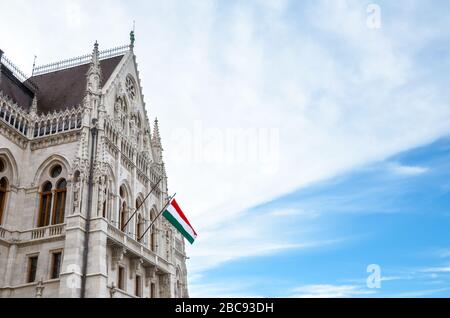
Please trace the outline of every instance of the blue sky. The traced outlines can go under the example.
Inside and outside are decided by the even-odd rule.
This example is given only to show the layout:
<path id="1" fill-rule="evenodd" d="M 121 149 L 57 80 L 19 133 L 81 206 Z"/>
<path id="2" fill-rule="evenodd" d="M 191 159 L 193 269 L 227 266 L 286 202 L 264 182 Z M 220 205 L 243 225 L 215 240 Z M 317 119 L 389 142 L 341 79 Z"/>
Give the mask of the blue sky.
<path id="1" fill-rule="evenodd" d="M 285 211 L 284 215 L 277 216 L 287 219 L 282 228 L 277 226 L 266 234 L 270 237 L 278 237 L 281 230 L 295 241 L 298 232 L 302 232 L 302 227 L 313 229 L 314 235 L 331 243 L 318 248 L 314 247 L 299 251 L 295 249 L 261 257 L 247 258 L 228 263 L 204 273 L 203 281 L 207 281 L 212 285 L 201 287 L 218 294 L 284 297 L 330 296 L 347 297 L 450 297 L 450 237 L 448 229 L 450 221 L 450 136 L 426 146 L 411 150 L 295 192 L 248 211 L 250 220 L 254 217 L 269 218 L 272 211 Z M 382 280 L 381 289 L 369 289 L 366 284 L 367 274 L 366 269 L 369 264 L 378 264 L 381 268 Z"/>
<path id="2" fill-rule="evenodd" d="M 190 290 L 193 296 L 382 296 L 445 295 L 445 275 L 449 246 L 445 234 L 446 145 L 450 134 L 450 40 L 450 3 L 442 1 L 408 0 L 391 1 L 331 0 L 298 1 L 290 0 L 210 0 L 125 1 L 117 0 L 47 0 L 34 4 L 27 0 L 12 1 L 0 0 L 0 7 L 8 7 L 10 15 L 2 17 L 2 23 L 11 27 L 0 29 L 1 47 L 9 58 L 29 74 L 35 53 L 39 65 L 90 53 L 96 39 L 104 50 L 127 42 L 132 23 L 136 21 L 136 55 L 149 118 L 159 118 L 170 191 L 177 192 L 178 200 L 199 234 L 197 242 L 188 249 Z M 379 263 L 384 277 L 383 288 L 374 291 L 365 289 L 366 266 Z M 243 143 L 227 144 L 227 134 L 238 135 Z"/>

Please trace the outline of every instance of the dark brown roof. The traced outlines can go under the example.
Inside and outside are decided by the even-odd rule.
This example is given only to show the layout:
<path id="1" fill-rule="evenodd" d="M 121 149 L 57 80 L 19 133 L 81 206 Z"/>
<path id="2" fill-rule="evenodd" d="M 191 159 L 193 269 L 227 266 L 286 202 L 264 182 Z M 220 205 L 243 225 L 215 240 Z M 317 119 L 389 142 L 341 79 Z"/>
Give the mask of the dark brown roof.
<path id="1" fill-rule="evenodd" d="M 85 64 L 71 68 L 35 76 L 30 78 L 38 87 L 38 113 L 45 113 L 62 110 L 77 106 L 81 103 L 85 95 L 87 83 L 86 78 L 90 64 Z M 102 73 L 102 86 L 106 83 L 123 57 L 123 55 L 100 61 Z"/>
<path id="2" fill-rule="evenodd" d="M 16 103 L 21 107 L 27 111 L 31 105 L 34 95 L 30 89 L 14 76 L 12 72 L 4 65 L 0 64 L 1 69 L 0 72 L 0 89 L 4 95 L 8 96 Z"/>

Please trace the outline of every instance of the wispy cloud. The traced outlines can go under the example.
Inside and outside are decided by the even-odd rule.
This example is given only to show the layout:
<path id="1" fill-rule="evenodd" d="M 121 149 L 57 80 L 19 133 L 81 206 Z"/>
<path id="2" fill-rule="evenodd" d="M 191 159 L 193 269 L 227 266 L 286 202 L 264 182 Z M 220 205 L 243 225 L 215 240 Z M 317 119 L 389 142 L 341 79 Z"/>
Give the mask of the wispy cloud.
<path id="1" fill-rule="evenodd" d="M 426 167 L 414 166 L 403 165 L 398 163 L 390 163 L 388 166 L 389 170 L 393 173 L 398 175 L 411 176 L 416 176 L 421 175 L 430 171 L 430 169 Z"/>
<path id="2" fill-rule="evenodd" d="M 293 290 L 291 297 L 296 298 L 343 298 L 362 297 L 366 297 L 370 295 L 374 295 L 376 292 L 360 286 L 358 285 L 326 285 L 307 285 L 298 287 Z"/>
<path id="3" fill-rule="evenodd" d="M 189 254 L 196 262 L 190 265 L 190 270 L 195 273 L 218 266 L 226 262 L 235 261 L 239 259 L 258 256 L 265 256 L 292 250 L 310 250 L 342 243 L 352 238 L 349 237 L 335 237 L 331 235 L 323 235 L 320 229 L 313 222 L 310 216 L 295 215 L 297 222 L 300 217 L 305 226 L 300 229 L 292 222 L 290 217 L 281 217 L 272 210 L 263 212 L 251 211 L 246 213 L 243 219 L 236 217 L 224 222 L 217 223 L 214 227 L 204 230 L 194 246 L 189 248 Z"/>
<path id="4" fill-rule="evenodd" d="M 440 289 L 435 289 L 421 290 L 404 292 L 395 294 L 390 297 L 399 298 L 417 298 L 429 296 L 438 294 L 450 291 L 450 288 L 438 288 Z"/>
<path id="5" fill-rule="evenodd" d="M 408 14 L 399 13 L 396 19 L 383 19 L 383 28 L 375 31 L 366 27 L 366 1 L 253 1 L 134 1 L 132 6 L 126 1 L 80 1 L 71 6 L 72 1 L 41 1 L 33 6 L 28 1 L 0 1 L 10 14 L 1 18 L 4 25 L 15 25 L 15 29 L 1 28 L 2 49 L 19 65 L 31 68 L 33 53 L 39 53 L 38 64 L 67 58 L 91 51 L 91 46 L 97 38 L 102 48 L 111 47 L 126 41 L 133 19 L 137 24 L 136 52 L 150 118 L 159 116 L 170 189 L 176 191 L 200 236 L 194 248 L 189 248 L 189 270 L 196 272 L 240 258 L 272 254 L 295 249 L 317 248 L 342 241 L 333 233 L 322 239 L 323 229 L 312 224 L 291 227 L 277 219 L 294 216 L 303 222 L 309 221 L 307 216 L 334 207 L 346 212 L 366 210 L 368 205 L 355 206 L 348 198 L 331 200 L 320 209 L 286 210 L 273 211 L 271 216 L 251 217 L 246 213 L 249 209 L 296 190 L 436 139 L 450 131 L 450 111 L 446 89 L 448 79 L 435 76 L 440 71 L 422 64 L 416 56 L 427 53 L 448 26 L 446 14 L 433 17 L 433 23 L 421 18 L 426 7 L 418 4 L 412 7 L 409 1 L 396 2 L 396 8 L 408 8 Z M 199 152 L 207 152 L 211 136 L 194 135 L 196 122 L 220 131 L 229 128 L 276 128 L 279 132 L 279 169 L 270 174 L 263 174 L 258 164 L 246 162 L 229 165 L 219 162 L 185 160 L 180 146 L 187 140 L 179 136 L 192 136 L 192 144 L 200 144 Z M 427 168 L 399 165 L 392 170 L 403 175 L 421 175 Z M 357 293 L 356 287 L 322 285 L 322 290 L 338 293 Z M 34 27 L 16 25 L 17 15 Z M 382 6 L 383 12 L 394 10 L 387 1 Z M 364 192 L 354 200 L 369 198 Z M 427 71 L 433 72 L 433 78 L 425 76 Z"/>
<path id="6" fill-rule="evenodd" d="M 450 266 L 446 266 L 442 267 L 432 267 L 426 268 L 421 270 L 421 272 L 428 273 L 450 273 Z"/>

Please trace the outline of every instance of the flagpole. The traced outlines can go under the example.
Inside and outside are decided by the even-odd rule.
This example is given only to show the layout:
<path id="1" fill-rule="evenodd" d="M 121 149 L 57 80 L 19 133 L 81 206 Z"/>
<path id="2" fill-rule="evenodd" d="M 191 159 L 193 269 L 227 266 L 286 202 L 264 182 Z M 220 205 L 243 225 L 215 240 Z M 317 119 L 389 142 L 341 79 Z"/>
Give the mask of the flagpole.
<path id="1" fill-rule="evenodd" d="M 123 225 L 121 230 L 123 231 L 129 223 L 139 210 L 144 204 L 149 197 L 153 192 L 162 180 L 162 177 L 152 188 L 150 192 L 149 192 L 145 198 L 141 203 L 136 209 L 134 212 L 124 225 Z"/>
<path id="2" fill-rule="evenodd" d="M 157 216 L 151 223 L 150 225 L 139 239 L 137 240 L 141 241 L 142 239 L 146 234 L 152 227 L 158 218 L 163 214 L 167 207 L 169 205 L 176 195 L 176 193 L 172 196 L 171 196 L 166 204 Z"/>

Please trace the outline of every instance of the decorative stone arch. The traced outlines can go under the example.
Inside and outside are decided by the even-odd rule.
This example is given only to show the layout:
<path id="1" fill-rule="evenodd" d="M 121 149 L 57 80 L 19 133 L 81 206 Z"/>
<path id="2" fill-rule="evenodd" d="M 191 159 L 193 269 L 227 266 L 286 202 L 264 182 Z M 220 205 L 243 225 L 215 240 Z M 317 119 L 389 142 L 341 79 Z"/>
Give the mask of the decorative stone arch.
<path id="1" fill-rule="evenodd" d="M 145 242 L 145 237 L 141 240 L 139 240 L 143 233 L 144 232 L 146 216 L 146 205 L 144 201 L 144 196 L 142 192 L 138 193 L 136 197 L 134 209 L 136 210 L 140 205 L 142 205 L 136 213 L 135 217 L 134 218 L 134 231 L 136 241 Z"/>
<path id="2" fill-rule="evenodd" d="M 61 155 L 55 154 L 47 158 L 39 167 L 35 175 L 33 184 L 39 186 L 39 204 L 37 208 L 35 223 L 37 227 L 43 227 L 51 225 L 57 225 L 63 223 L 67 214 L 68 207 L 70 207 L 70 200 L 67 199 L 68 188 L 72 178 L 70 165 L 67 159 Z"/>
<path id="3" fill-rule="evenodd" d="M 119 182 L 119 186 L 118 191 L 120 197 L 120 190 L 121 188 L 125 189 L 125 198 L 129 206 L 131 206 L 132 205 L 133 197 L 130 183 L 129 182 L 127 179 L 123 179 Z"/>
<path id="4" fill-rule="evenodd" d="M 18 186 L 19 184 L 19 170 L 15 158 L 9 149 L 4 148 L 0 148 L 0 159 L 4 159 L 3 160 L 7 166 L 7 169 L 5 169 L 5 174 L 4 172 L 3 176 L 8 178 L 9 184 L 12 185 Z"/>
<path id="5" fill-rule="evenodd" d="M 152 251 L 156 253 L 158 248 L 158 220 L 156 220 L 156 221 L 152 227 L 149 232 L 149 246 Z M 153 205 L 149 211 L 149 218 L 150 222 L 152 222 L 156 219 L 158 212 L 156 205 Z"/>
<path id="6" fill-rule="evenodd" d="M 106 162 L 105 167 L 106 173 L 104 179 L 104 183 L 100 190 L 99 195 L 99 204 L 101 212 L 102 217 L 106 218 L 108 221 L 112 221 L 116 217 L 113 215 L 113 211 L 116 211 L 116 206 L 115 202 L 117 192 L 116 187 L 117 186 L 116 182 L 116 178 L 113 170 L 111 166 Z"/>
<path id="7" fill-rule="evenodd" d="M 15 185 L 17 187 L 18 183 L 17 172 L 18 174 L 17 164 L 11 152 L 7 149 L 0 149 L 0 226 L 6 224 L 7 222 L 9 212 L 13 213 L 12 205 L 14 200 L 14 198 L 11 199 L 12 192 L 10 187 Z"/>
<path id="8" fill-rule="evenodd" d="M 125 77 L 125 94 L 131 103 L 138 101 L 139 90 L 138 85 L 134 75 L 130 73 L 126 73 L 128 74 Z"/>
<path id="9" fill-rule="evenodd" d="M 114 173 L 114 170 L 109 163 L 107 163 L 105 164 L 107 175 L 109 180 L 112 184 L 111 186 L 111 190 L 113 193 L 117 193 L 117 189 L 116 188 L 117 184 L 116 181 L 116 177 Z"/>
<path id="10" fill-rule="evenodd" d="M 117 94 L 114 100 L 115 105 L 114 108 L 114 117 L 120 124 L 123 130 L 124 129 L 123 133 L 126 135 L 130 134 L 129 129 L 129 124 L 128 124 L 130 120 L 132 111 L 132 105 L 125 92 L 122 92 Z"/>
<path id="11" fill-rule="evenodd" d="M 130 223 L 125 228 L 125 223 L 127 222 L 130 215 L 130 210 L 134 206 L 132 198 L 133 198 L 131 187 L 126 179 L 120 182 L 119 191 L 119 209 L 118 228 L 126 233 L 129 233 Z"/>
<path id="12" fill-rule="evenodd" d="M 44 173 L 47 170 L 52 166 L 56 164 L 60 164 L 62 166 L 63 170 L 63 174 L 65 173 L 66 177 L 68 180 L 72 179 L 73 173 L 75 172 L 71 171 L 71 166 L 69 162 L 66 157 L 63 156 L 58 154 L 54 154 L 49 157 L 41 163 L 41 164 L 37 170 L 33 181 L 33 185 L 39 185 L 45 176 Z"/>

